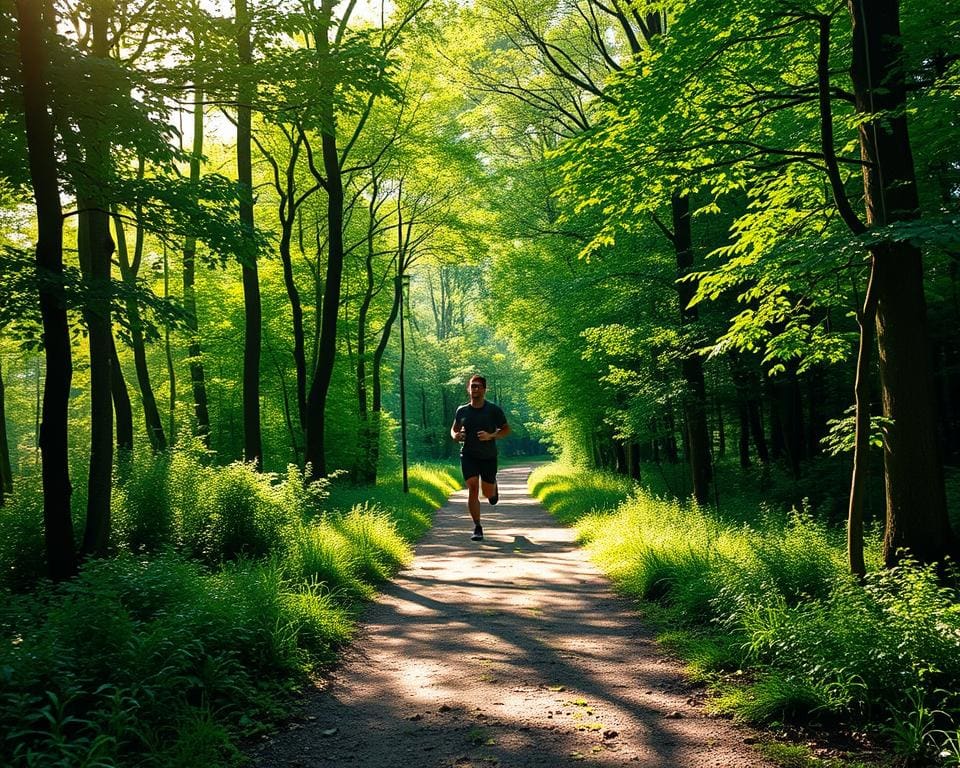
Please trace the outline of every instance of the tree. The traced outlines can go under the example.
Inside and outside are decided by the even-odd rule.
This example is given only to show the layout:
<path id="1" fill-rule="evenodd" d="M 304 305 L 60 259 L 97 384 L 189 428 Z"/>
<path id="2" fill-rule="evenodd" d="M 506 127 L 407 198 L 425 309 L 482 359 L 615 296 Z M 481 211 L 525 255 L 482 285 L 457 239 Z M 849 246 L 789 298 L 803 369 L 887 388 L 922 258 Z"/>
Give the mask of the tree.
<path id="1" fill-rule="evenodd" d="M 957 552 L 947 513 L 942 465 L 936 434 L 935 398 L 933 393 L 920 248 L 903 239 L 882 240 L 870 247 L 870 281 L 864 323 L 870 323 L 869 312 L 875 311 L 883 412 L 890 422 L 884 446 L 886 500 L 885 563 L 892 567 L 906 554 L 924 563 L 940 562 Z M 857 111 L 864 119 L 859 122 L 858 137 L 862 159 L 866 223 L 871 229 L 919 217 L 920 209 L 907 122 L 907 99 L 900 25 L 900 2 L 895 0 L 869 5 L 859 0 L 849 0 L 853 49 L 851 76 Z"/>
<path id="2" fill-rule="evenodd" d="M 136 374 L 140 392 L 147 436 L 151 446 L 156 451 L 163 451 L 167 446 L 167 441 L 151 381 L 147 359 L 144 329 L 144 323 L 139 304 L 134 295 L 137 280 L 143 259 L 144 239 L 144 228 L 137 222 L 132 258 L 128 248 L 123 223 L 118 210 L 114 209 L 114 224 L 118 254 L 118 262 L 121 278 L 129 292 L 125 303 L 130 333 L 130 341 L 134 356 Z M 138 162 L 138 177 L 143 177 L 144 162 L 142 156 Z"/>
<path id="3" fill-rule="evenodd" d="M 260 414 L 260 396 L 261 318 L 261 301 L 256 252 L 242 261 L 242 269 L 245 311 L 243 387 L 243 410 L 245 459 L 261 469 L 263 460 Z M 238 179 L 241 188 L 239 209 L 241 226 L 252 232 L 254 227 L 251 134 L 252 106 L 256 88 L 250 69 L 252 61 L 250 16 L 246 0 L 237 0 L 235 17 L 239 71 L 239 83 L 237 95 L 237 157 Z"/>
<path id="4" fill-rule="evenodd" d="M 42 463 L 44 526 L 47 562 L 51 577 L 58 580 L 74 576 L 77 567 L 70 507 L 71 486 L 69 477 L 67 411 L 72 373 L 70 340 L 61 279 L 63 272 L 63 231 L 54 128 L 49 111 L 49 39 L 56 26 L 56 17 L 50 5 L 24 0 L 18 0 L 16 7 L 19 29 L 18 36 L 23 84 L 24 117 L 31 179 L 36 203 L 38 230 L 36 261 L 40 279 L 39 297 L 45 345 L 46 375 L 40 436 Z"/>

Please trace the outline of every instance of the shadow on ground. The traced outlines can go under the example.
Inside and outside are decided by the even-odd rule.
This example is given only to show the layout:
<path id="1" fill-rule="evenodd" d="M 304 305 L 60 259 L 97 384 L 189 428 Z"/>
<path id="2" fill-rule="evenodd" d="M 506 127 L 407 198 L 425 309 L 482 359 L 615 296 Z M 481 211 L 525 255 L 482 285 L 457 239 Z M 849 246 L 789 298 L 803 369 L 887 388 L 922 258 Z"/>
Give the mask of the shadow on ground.
<path id="1" fill-rule="evenodd" d="M 426 768 L 446 766 L 549 767 L 594 765 L 693 766 L 761 766 L 765 763 L 745 742 L 746 733 L 727 722 L 707 717 L 697 703 L 698 691 L 685 682 L 676 665 L 659 654 L 645 629 L 574 544 L 572 531 L 558 526 L 526 493 L 527 466 L 501 471 L 499 505 L 483 508 L 484 542 L 470 542 L 471 524 L 465 508 L 465 491 L 458 492 L 437 515 L 435 527 L 418 546 L 415 561 L 366 613 L 361 635 L 329 682 L 328 689 L 310 697 L 303 719 L 253 752 L 254 763 L 260 767 L 354 765 L 372 768 L 413 765 Z"/>

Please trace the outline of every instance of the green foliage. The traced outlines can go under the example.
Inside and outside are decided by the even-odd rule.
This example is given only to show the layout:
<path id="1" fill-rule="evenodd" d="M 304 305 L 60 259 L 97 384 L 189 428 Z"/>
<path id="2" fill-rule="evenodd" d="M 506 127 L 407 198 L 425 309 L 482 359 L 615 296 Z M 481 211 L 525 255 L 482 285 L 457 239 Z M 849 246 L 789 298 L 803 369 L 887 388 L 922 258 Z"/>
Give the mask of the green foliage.
<path id="1" fill-rule="evenodd" d="M 853 451 L 855 438 L 855 406 L 851 406 L 845 411 L 843 419 L 832 419 L 827 422 L 830 428 L 828 433 L 822 440 L 825 449 L 831 455 L 837 455 Z M 883 448 L 885 431 L 892 426 L 892 421 L 882 416 L 870 416 L 870 428 L 869 445 L 873 448 Z"/>
<path id="2" fill-rule="evenodd" d="M 40 475 L 38 471 L 17 475 L 14 480 L 14 491 L 0 508 L 0 588 L 7 587 L 20 590 L 31 587 L 46 570 L 46 562 L 43 537 L 43 501 Z"/>
<path id="3" fill-rule="evenodd" d="M 269 478 L 257 472 L 252 465 L 238 462 L 222 468 L 213 474 L 210 482 L 204 489 L 204 495 L 201 501 L 207 523 L 203 533 L 201 549 L 206 559 L 213 562 L 221 558 L 234 559 L 240 556 L 262 557 L 278 548 L 284 525 L 289 523 L 297 510 L 284 507 L 281 496 L 276 492 Z"/>
<path id="4" fill-rule="evenodd" d="M 606 511 L 618 507 L 630 494 L 633 489 L 633 482 L 613 474 L 577 470 L 568 465 L 546 464 L 537 468 L 531 473 L 528 482 L 532 494 L 542 501 L 558 519 L 567 524 L 577 522 L 583 517 L 595 511 Z"/>
<path id="5" fill-rule="evenodd" d="M 26 477 L 0 513 L 6 584 L 22 589 L 34 585 L 33 593 L 0 592 L 0 763 L 15 768 L 46 765 L 113 767 L 137 762 L 162 768 L 233 765 L 239 760 L 236 740 L 265 730 L 289 708 L 289 693 L 311 670 L 328 665 L 351 635 L 354 607 L 411 557 L 411 541 L 428 527 L 432 512 L 458 484 L 451 467 L 413 466 L 410 473 L 411 494 L 401 494 L 395 476 L 374 489 L 352 489 L 366 501 L 337 509 L 329 506 L 330 482 L 304 485 L 304 474 L 291 466 L 283 478 L 253 472 L 249 465 L 206 466 L 203 451 L 189 446 L 163 454 L 135 454 L 116 485 L 116 558 L 86 563 L 78 579 L 59 586 L 35 588 L 42 551 L 39 523 L 30 528 L 31 514 L 40 520 L 40 495 L 31 491 Z M 201 555 L 207 566 L 183 556 Z"/>
<path id="6" fill-rule="evenodd" d="M 205 574 L 196 564 L 168 555 L 142 562 L 128 556 L 87 564 L 77 580 L 52 590 L 44 598 L 42 609 L 25 597 L 4 604 L 0 627 L 5 638 L 0 663 L 8 678 L 0 699 L 0 716 L 6 736 L 0 747 L 4 765 L 27 766 L 41 754 L 49 766 L 62 759 L 64 765 L 120 765 L 137 752 L 150 750 L 155 765 L 181 765 L 189 744 L 220 759 L 234 751 L 228 741 L 256 718 L 275 717 L 282 677 L 298 673 L 309 651 L 322 661 L 349 637 L 349 622 L 344 612 L 310 590 L 298 589 L 281 577 L 275 564 L 240 563 L 216 575 Z"/>
<path id="7" fill-rule="evenodd" d="M 378 584 L 384 581 L 401 566 L 409 562 L 411 555 L 410 549 L 399 535 L 392 519 L 377 506 L 366 504 L 356 506 L 347 513 L 330 517 L 330 524 L 348 543 L 350 550 L 350 559 L 360 578 L 370 584 Z"/>
<path id="8" fill-rule="evenodd" d="M 960 685 L 960 603 L 955 588 L 943 584 L 934 569 L 907 562 L 893 569 L 872 572 L 861 585 L 846 573 L 843 537 L 805 513 L 778 514 L 759 509 L 752 524 L 725 522 L 712 511 L 676 501 L 654 498 L 638 489 L 615 508 L 587 514 L 592 495 L 581 496 L 571 478 L 584 476 L 555 465 L 539 469 L 530 488 L 565 520 L 573 520 L 596 561 L 623 592 L 638 599 L 657 602 L 659 621 L 682 628 L 665 636 L 665 642 L 688 659 L 699 676 L 716 681 L 714 707 L 748 720 L 763 722 L 788 719 L 851 717 L 896 724 L 895 739 L 929 747 L 932 731 L 939 727 L 941 741 L 950 749 L 942 726 L 959 713 L 951 692 Z M 877 550 L 880 543 L 873 538 L 868 547 Z M 738 668 L 748 674 L 730 676 Z M 867 557 L 876 563 L 876 550 Z"/>

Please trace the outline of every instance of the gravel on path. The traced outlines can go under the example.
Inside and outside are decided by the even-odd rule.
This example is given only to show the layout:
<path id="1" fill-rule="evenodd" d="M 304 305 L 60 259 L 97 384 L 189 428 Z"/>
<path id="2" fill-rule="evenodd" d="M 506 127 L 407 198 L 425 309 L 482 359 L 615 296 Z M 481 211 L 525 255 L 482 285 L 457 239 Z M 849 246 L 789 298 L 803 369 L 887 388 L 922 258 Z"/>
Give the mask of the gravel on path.
<path id="1" fill-rule="evenodd" d="M 252 763 L 260 768 L 307 768 L 337 766 L 368 768 L 564 768 L 568 766 L 643 766 L 651 768 L 759 768 L 770 765 L 754 749 L 755 734 L 726 720 L 708 716 L 699 704 L 701 691 L 685 680 L 678 664 L 663 655 L 627 601 L 616 595 L 574 540 L 574 532 L 557 524 L 527 492 L 528 465 L 501 470 L 499 505 L 483 504 L 484 541 L 474 543 L 463 490 L 435 515 L 435 525 L 417 546 L 415 559 L 364 614 L 358 635 L 321 691 L 311 692 L 300 720 L 251 750 Z"/>

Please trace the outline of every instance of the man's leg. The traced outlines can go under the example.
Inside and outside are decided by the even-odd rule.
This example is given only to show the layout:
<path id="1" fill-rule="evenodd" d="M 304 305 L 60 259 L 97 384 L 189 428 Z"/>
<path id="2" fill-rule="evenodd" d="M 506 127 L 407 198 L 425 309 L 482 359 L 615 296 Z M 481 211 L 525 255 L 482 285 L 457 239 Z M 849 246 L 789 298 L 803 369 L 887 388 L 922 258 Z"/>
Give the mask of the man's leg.
<path id="1" fill-rule="evenodd" d="M 480 480 L 479 476 L 475 475 L 470 477 L 466 478 L 466 483 L 468 491 L 468 510 L 475 525 L 480 525 L 480 504 L 479 500 Z"/>
<path id="2" fill-rule="evenodd" d="M 492 505 L 496 505 L 499 499 L 497 482 L 496 478 L 497 470 L 497 461 L 496 458 L 488 460 L 482 468 L 480 473 L 481 485 L 481 489 L 484 496 Z"/>

